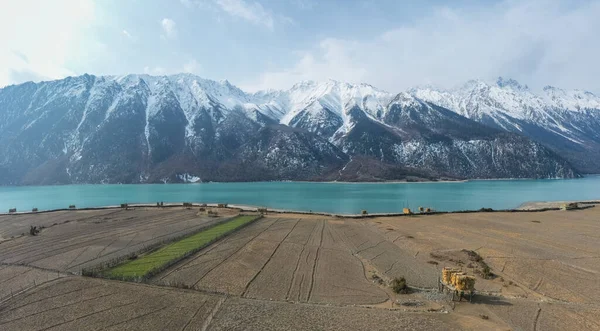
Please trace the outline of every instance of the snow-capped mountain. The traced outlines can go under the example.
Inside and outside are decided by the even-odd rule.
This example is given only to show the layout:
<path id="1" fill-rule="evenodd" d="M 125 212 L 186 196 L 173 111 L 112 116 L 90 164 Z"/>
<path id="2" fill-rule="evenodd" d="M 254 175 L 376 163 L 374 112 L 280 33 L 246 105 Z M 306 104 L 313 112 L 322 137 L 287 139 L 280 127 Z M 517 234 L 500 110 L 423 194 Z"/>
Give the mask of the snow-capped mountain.
<path id="1" fill-rule="evenodd" d="M 288 90 L 246 93 L 226 81 L 218 82 L 187 74 L 168 76 L 131 75 L 121 76 L 99 76 L 87 75 L 40 83 L 27 83 L 0 89 L 0 184 L 101 183 L 175 182 L 185 181 L 314 180 L 365 180 L 454 178 L 575 177 L 579 174 L 564 158 L 539 143 L 514 133 L 510 127 L 484 125 L 471 106 L 463 106 L 462 96 L 448 91 L 418 90 L 395 95 L 366 84 L 351 84 L 335 81 L 298 83 Z M 587 97 L 575 113 L 587 114 L 595 98 L 586 94 L 555 91 L 545 101 L 570 105 Z M 530 115 L 517 116 L 518 105 L 502 113 L 512 119 L 526 120 Z M 470 102 L 483 110 L 488 99 L 482 98 Z M 527 95 L 526 86 L 512 95 Z M 500 90 L 514 91 L 516 87 L 499 86 Z M 514 117 L 505 114 L 514 111 Z"/>
<path id="2" fill-rule="evenodd" d="M 452 110 L 466 117 L 487 125 L 527 136 L 541 143 L 565 157 L 581 171 L 595 173 L 600 172 L 600 97 L 590 92 L 576 90 L 568 91 L 547 85 L 540 93 L 534 93 L 526 85 L 522 85 L 514 80 L 499 78 L 494 85 L 481 81 L 470 81 L 458 88 L 447 90 L 430 87 L 410 89 L 409 93 L 418 98 Z"/>

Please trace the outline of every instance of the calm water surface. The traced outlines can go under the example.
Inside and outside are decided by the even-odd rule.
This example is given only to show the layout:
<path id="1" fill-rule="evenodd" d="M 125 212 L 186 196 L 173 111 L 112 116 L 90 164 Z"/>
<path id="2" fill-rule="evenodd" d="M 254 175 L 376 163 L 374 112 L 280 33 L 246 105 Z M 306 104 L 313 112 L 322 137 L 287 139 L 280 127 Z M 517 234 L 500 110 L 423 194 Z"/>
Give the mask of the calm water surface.
<path id="1" fill-rule="evenodd" d="M 496 209 L 517 208 L 522 202 L 535 201 L 600 199 L 600 176 L 590 176 L 582 179 L 564 180 L 508 180 L 443 183 L 322 183 L 288 182 L 175 184 L 115 185 L 77 185 L 53 186 L 0 187 L 0 212 L 7 212 L 9 208 L 16 208 L 20 211 L 31 210 L 34 206 L 42 210 L 64 208 L 71 204 L 81 207 L 90 207 L 130 203 L 181 202 L 201 202 L 212 203 L 220 202 L 260 206 L 267 206 L 271 208 L 342 213 L 359 213 L 363 208 L 372 213 L 379 212 L 401 212 L 403 207 L 415 208 L 423 206 L 450 211 L 487 207 Z"/>

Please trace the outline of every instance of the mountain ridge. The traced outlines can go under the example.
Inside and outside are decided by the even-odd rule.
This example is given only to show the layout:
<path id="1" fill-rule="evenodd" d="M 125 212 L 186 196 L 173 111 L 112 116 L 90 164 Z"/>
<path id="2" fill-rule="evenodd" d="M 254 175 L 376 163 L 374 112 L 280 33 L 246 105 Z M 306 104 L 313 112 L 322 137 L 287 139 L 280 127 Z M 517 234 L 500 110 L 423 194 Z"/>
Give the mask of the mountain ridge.
<path id="1" fill-rule="evenodd" d="M 429 180 L 437 178 L 562 178 L 579 177 L 579 172 L 556 151 L 516 133 L 461 115 L 458 111 L 419 97 L 416 90 L 394 94 L 376 88 L 368 84 L 351 84 L 331 80 L 324 82 L 307 81 L 296 84 L 289 90 L 276 90 L 247 93 L 226 81 L 217 82 L 189 74 L 179 74 L 168 76 L 133 75 L 117 76 L 85 75 L 40 83 L 26 83 L 0 89 L 0 171 L 0 184 L 139 182 L 178 182 L 190 177 L 208 181 L 249 180 L 329 180 L 339 177 L 345 180 L 400 180 L 404 179 Z M 357 173 L 336 176 L 354 157 Z M 519 158 L 528 158 L 527 165 L 519 166 Z M 516 153 L 521 148 L 533 152 L 527 155 Z M 512 81 L 502 82 L 511 88 L 517 85 Z M 378 171 L 364 171 L 365 165 Z"/>

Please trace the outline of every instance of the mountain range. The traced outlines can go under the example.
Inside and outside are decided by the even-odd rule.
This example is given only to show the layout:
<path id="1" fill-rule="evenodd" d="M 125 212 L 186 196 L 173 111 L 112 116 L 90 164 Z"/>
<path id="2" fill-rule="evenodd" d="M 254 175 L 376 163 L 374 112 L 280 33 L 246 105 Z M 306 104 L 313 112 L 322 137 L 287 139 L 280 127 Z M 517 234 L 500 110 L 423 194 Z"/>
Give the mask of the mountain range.
<path id="1" fill-rule="evenodd" d="M 600 97 L 585 91 L 569 91 L 549 86 L 536 94 L 514 80 L 500 78 L 493 84 L 475 80 L 449 90 L 425 86 L 393 94 L 366 84 L 352 84 L 331 80 L 323 82 L 301 82 L 286 90 L 273 90 L 247 93 L 226 81 L 212 81 L 189 74 L 162 76 L 137 75 L 115 76 L 86 75 L 52 81 L 8 86 L 0 90 L 0 185 L 91 183 L 148 183 L 161 182 L 294 180 L 339 181 L 428 180 L 482 178 L 571 178 L 600 171 Z"/>

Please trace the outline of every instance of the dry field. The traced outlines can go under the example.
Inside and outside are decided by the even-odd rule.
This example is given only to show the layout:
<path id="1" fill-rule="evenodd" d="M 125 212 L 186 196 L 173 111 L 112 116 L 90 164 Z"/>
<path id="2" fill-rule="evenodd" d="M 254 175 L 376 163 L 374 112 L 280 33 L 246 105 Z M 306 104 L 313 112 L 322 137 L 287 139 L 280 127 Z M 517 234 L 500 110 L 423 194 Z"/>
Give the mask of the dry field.
<path id="1" fill-rule="evenodd" d="M 481 300 L 486 310 L 483 314 L 503 320 L 513 329 L 534 330 L 534 325 L 539 330 L 600 330 L 600 206 L 586 210 L 521 213 L 485 213 L 457 214 L 371 219 L 368 224 L 390 238 L 413 236 L 412 240 L 394 242 L 403 250 L 414 253 L 422 261 L 429 260 L 438 262 L 440 266 L 457 264 L 442 258 L 437 260 L 432 256 L 446 256 L 463 249 L 474 250 L 488 263 L 496 277 L 492 280 L 478 279 L 477 288 L 495 296 L 500 296 L 501 300 Z M 468 313 L 474 309 L 468 305 L 461 305 L 456 308 L 457 313 L 464 311 Z M 469 262 L 463 259 L 463 267 Z"/>
<path id="2" fill-rule="evenodd" d="M 138 208 L 129 210 L 118 209 L 94 211 L 68 211 L 64 212 L 0 216 L 0 233 L 8 234 L 25 231 L 25 235 L 0 242 L 0 263 L 7 264 L 27 265 L 54 270 L 78 273 L 83 269 L 137 251 L 155 243 L 189 233 L 219 221 L 221 218 L 212 218 L 202 215 L 197 215 L 198 209 L 168 208 L 163 209 L 147 208 Z M 28 234 L 30 225 L 46 226 L 36 237 Z"/>
<path id="3" fill-rule="evenodd" d="M 505 330 L 600 330 L 600 206 L 586 210 L 519 213 L 474 213 L 352 219 L 290 214 L 270 215 L 218 241 L 154 277 L 147 285 L 70 276 L 56 271 L 77 272 L 83 267 L 130 253 L 152 243 L 193 231 L 217 221 L 183 208 L 86 211 L 73 211 L 33 215 L 0 216 L 0 231 L 5 238 L 28 229 L 29 224 L 48 226 L 36 238 L 28 235 L 0 241 L 0 330 L 63 329 L 67 330 L 128 329 L 230 330 L 326 329 Z M 463 250 L 476 251 L 490 267 L 495 277 L 491 279 L 476 278 L 478 294 L 472 303 L 451 303 L 445 296 L 427 288 L 436 288 L 442 266 L 459 266 L 471 274 L 476 272 L 477 263 Z M 415 290 L 412 294 L 394 294 L 387 285 L 388 280 L 402 275 Z"/>
<path id="4" fill-rule="evenodd" d="M 251 298 L 285 301 L 339 304 L 379 304 L 390 300 L 389 294 L 369 278 L 371 270 L 383 279 L 404 276 L 412 286 L 436 288 L 437 271 L 431 264 L 415 263 L 414 256 L 402 250 L 373 227 L 365 226 L 364 221 L 327 219 L 268 217 L 225 239 L 212 245 L 154 278 L 154 282 L 161 284 L 180 285 L 193 288 Z"/>
<path id="5" fill-rule="evenodd" d="M 31 267 L 21 266 L 0 265 L 0 302 L 10 297 L 35 286 L 40 285 L 58 278 L 68 276 L 65 274 L 54 271 L 49 271 Z"/>
<path id="6" fill-rule="evenodd" d="M 419 313 L 400 314 L 391 310 L 297 304 L 247 299 L 178 289 L 71 276 L 45 283 L 0 304 L 0 329 L 8 331 L 13 330 L 216 330 L 319 330 L 323 329 L 334 330 L 366 329 L 377 330 L 406 329 L 415 330 L 457 330 L 461 329 L 445 314 Z"/>

